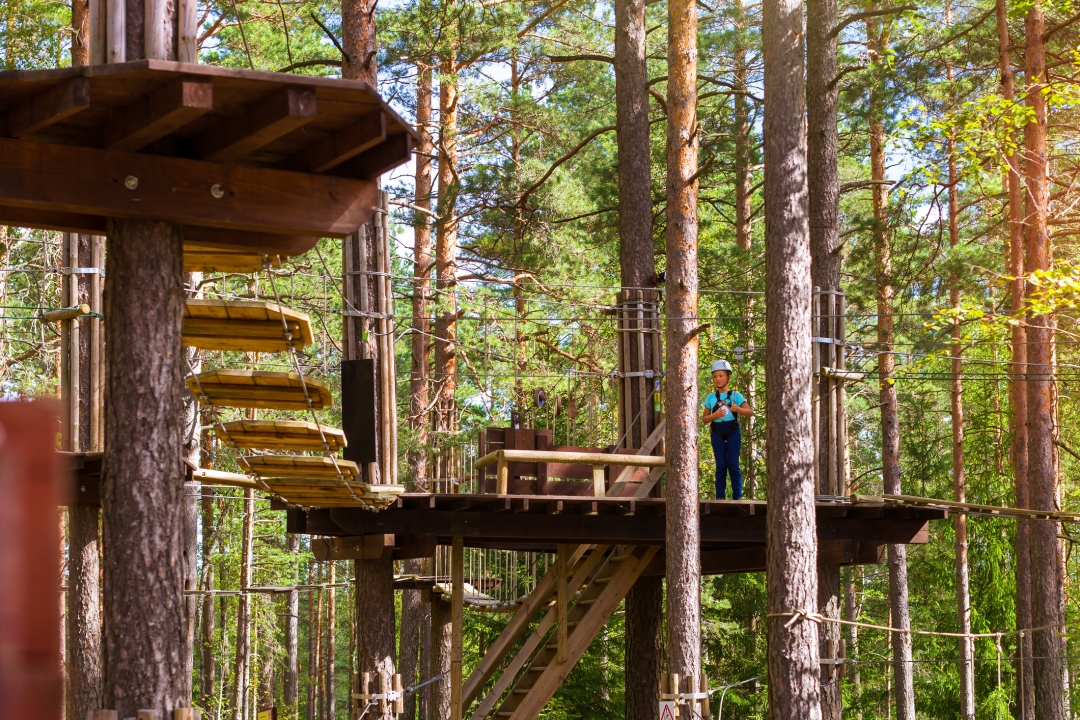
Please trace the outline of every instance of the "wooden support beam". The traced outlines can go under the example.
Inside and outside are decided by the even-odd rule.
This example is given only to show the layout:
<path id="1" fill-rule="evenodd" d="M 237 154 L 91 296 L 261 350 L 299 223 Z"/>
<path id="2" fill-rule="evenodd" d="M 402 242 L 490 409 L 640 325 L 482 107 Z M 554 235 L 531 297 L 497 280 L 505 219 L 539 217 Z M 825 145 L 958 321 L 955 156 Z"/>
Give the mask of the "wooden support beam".
<path id="1" fill-rule="evenodd" d="M 464 577 L 464 545 L 462 536 L 454 536 L 451 555 L 452 595 L 451 671 L 451 707 L 450 720 L 461 720 L 463 711 L 462 702 L 463 621 Z"/>
<path id="2" fill-rule="evenodd" d="M 496 494 L 505 496 L 508 492 L 508 464 L 501 450 L 497 461 Z"/>
<path id="3" fill-rule="evenodd" d="M 591 465 L 620 465 L 642 467 L 659 467 L 665 464 L 664 456 L 633 455 L 613 453 L 564 451 L 548 450 L 544 451 L 507 449 L 492 452 L 477 460 L 474 467 L 480 469 L 499 462 L 500 458 L 510 463 L 534 463 L 541 462 L 586 464 Z"/>
<path id="4" fill-rule="evenodd" d="M 287 235 L 317 235 L 342 238 L 372 217 L 377 199 L 377 187 L 368 181 L 260 168 L 29 141 L 0 139 L 0 196 L 4 205 L 55 212 L 164 221 L 178 224 Z"/>
<path id="5" fill-rule="evenodd" d="M 386 139 L 386 115 L 381 110 L 366 114 L 354 123 L 334 132 L 331 136 L 318 141 L 307 147 L 282 164 L 283 169 L 305 172 L 324 172 L 368 150 Z"/>
<path id="6" fill-rule="evenodd" d="M 271 92 L 260 101 L 239 114 L 225 119 L 213 130 L 207 132 L 196 142 L 196 151 L 201 159 L 216 162 L 229 162 L 243 158 L 282 136 L 315 119 L 316 115 L 316 95 L 314 88 L 287 87 Z"/>
<path id="7" fill-rule="evenodd" d="M 560 663 L 565 663 L 567 658 L 567 647 L 568 625 L 567 611 L 568 595 L 567 590 L 568 574 L 567 559 L 575 547 L 571 545 L 561 544 L 556 555 L 556 582 L 557 596 L 556 601 L 557 621 L 557 651 L 556 660 Z"/>
<path id="8" fill-rule="evenodd" d="M 84 77 L 76 77 L 59 84 L 47 91 L 27 99 L 8 112 L 5 125 L 5 136 L 13 138 L 22 138 L 44 129 L 90 107 L 90 95 L 89 80 Z M 71 167 L 64 170 L 70 171 Z"/>
<path id="9" fill-rule="evenodd" d="M 375 146 L 332 168 L 329 173 L 346 177 L 360 177 L 371 180 L 409 161 L 411 157 L 413 142 L 413 136 L 407 133 L 400 133 L 390 137 Z"/>
<path id="10" fill-rule="evenodd" d="M 323 562 L 341 560 L 362 560 L 391 559 L 395 545 L 395 535 L 379 534 L 336 538 L 311 538 L 311 550 L 316 560 Z"/>
<path id="11" fill-rule="evenodd" d="M 210 78 L 196 77 L 184 77 L 171 82 L 114 113 L 110 119 L 101 129 L 101 146 L 106 149 L 134 152 L 180 128 L 213 109 L 213 86 Z"/>
<path id="12" fill-rule="evenodd" d="M 593 473 L 593 497 L 603 497 L 606 495 L 605 480 L 605 473 L 603 465 L 595 465 L 592 467 Z"/>

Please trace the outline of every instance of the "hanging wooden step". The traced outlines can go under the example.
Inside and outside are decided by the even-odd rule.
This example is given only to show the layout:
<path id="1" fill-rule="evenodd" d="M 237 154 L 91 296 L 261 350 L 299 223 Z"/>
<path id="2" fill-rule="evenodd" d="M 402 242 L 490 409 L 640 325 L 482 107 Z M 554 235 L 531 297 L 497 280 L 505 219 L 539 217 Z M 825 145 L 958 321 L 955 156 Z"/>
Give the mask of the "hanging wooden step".
<path id="1" fill-rule="evenodd" d="M 256 455 L 242 458 L 254 474 L 263 479 L 293 480 L 298 485 L 306 485 L 310 482 L 319 485 L 318 481 L 328 479 L 335 480 L 341 478 L 348 480 L 359 478 L 359 468 L 355 462 L 340 459 L 336 460 L 328 456 L 298 455 Z"/>
<path id="2" fill-rule="evenodd" d="M 320 426 L 313 422 L 272 420 L 254 420 L 245 419 L 224 423 L 217 423 L 214 427 L 217 437 L 231 448 L 319 452 L 327 449 L 332 452 L 336 452 L 346 447 L 346 440 L 342 430 L 325 426 Z M 328 447 L 324 449 L 323 442 L 324 436 Z"/>
<path id="3" fill-rule="evenodd" d="M 324 507 L 364 505 L 381 508 L 390 505 L 405 489 L 400 485 L 372 485 L 359 481 L 360 473 L 356 463 L 338 459 L 335 464 L 332 458 L 323 456 L 273 455 L 257 455 L 243 458 L 251 472 L 258 477 L 269 490 L 291 504 L 313 507 Z"/>
<path id="4" fill-rule="evenodd" d="M 295 373 L 232 369 L 220 369 L 208 371 L 186 379 L 187 386 L 201 403 L 212 406 L 288 410 L 306 410 L 308 405 L 304 390 L 305 384 L 314 410 L 332 406 L 333 400 L 329 387 L 325 383 L 308 376 L 302 377 Z"/>
<path id="5" fill-rule="evenodd" d="M 290 257 L 273 252 L 265 254 L 256 250 L 227 247 L 212 244 L 198 243 L 185 243 L 183 247 L 184 251 L 184 272 L 227 273 L 247 273 L 258 272 L 264 269 L 264 260 L 268 261 L 272 269 L 280 269 L 282 263 Z"/>
<path id="6" fill-rule="evenodd" d="M 298 350 L 314 342 L 310 321 L 307 315 L 271 302 L 210 299 L 187 299 L 183 322 L 183 345 L 209 350 L 229 350 L 249 352 L 284 352 L 290 345 Z M 288 327 L 292 339 L 286 341 L 284 327 Z"/>

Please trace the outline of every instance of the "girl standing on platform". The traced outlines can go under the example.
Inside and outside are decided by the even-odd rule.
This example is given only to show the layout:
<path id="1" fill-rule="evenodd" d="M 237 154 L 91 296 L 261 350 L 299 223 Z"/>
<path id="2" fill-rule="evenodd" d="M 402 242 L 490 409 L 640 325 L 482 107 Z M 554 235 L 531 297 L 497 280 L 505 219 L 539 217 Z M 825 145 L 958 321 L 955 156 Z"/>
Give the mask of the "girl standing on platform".
<path id="1" fill-rule="evenodd" d="M 730 364 L 724 359 L 715 361 L 711 368 L 713 382 L 716 390 L 705 398 L 702 422 L 710 426 L 711 442 L 716 462 L 716 499 L 725 499 L 727 474 L 731 474 L 732 500 L 742 499 L 742 477 L 739 465 L 741 449 L 741 434 L 737 415 L 753 416 L 754 412 L 742 395 L 728 386 L 732 373 Z"/>

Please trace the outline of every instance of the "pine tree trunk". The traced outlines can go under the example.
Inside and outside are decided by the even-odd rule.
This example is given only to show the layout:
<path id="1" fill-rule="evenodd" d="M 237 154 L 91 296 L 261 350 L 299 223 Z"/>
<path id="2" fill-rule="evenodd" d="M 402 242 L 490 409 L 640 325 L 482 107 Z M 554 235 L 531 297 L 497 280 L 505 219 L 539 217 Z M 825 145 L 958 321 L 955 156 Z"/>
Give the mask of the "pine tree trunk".
<path id="1" fill-rule="evenodd" d="M 106 368 L 105 451 L 102 491 L 102 542 L 104 549 L 104 706 L 116 710 L 121 718 L 133 717 L 138 709 L 157 709 L 162 715 L 189 705 L 191 679 L 184 657 L 185 617 L 183 553 L 183 513 L 181 327 L 183 304 L 181 232 L 178 226 L 158 222 L 111 219 L 108 224 L 108 261 L 105 297 Z M 132 418 L 137 418 L 145 432 L 132 432 Z"/>
<path id="2" fill-rule="evenodd" d="M 399 647 L 401 652 L 399 668 L 405 689 L 418 684 L 418 667 L 422 602 L 419 590 L 403 590 L 401 597 L 401 614 Z M 416 720 L 417 695 L 413 693 L 404 698 L 404 713 L 401 717 L 405 720 Z M 403 572 L 407 575 L 420 575 L 422 563 L 421 559 L 405 560 Z"/>
<path id="3" fill-rule="evenodd" d="M 456 285 L 456 260 L 458 227 L 456 213 L 458 148 L 457 143 L 458 101 L 455 61 L 449 59 L 442 62 L 440 84 L 438 190 L 438 205 L 436 225 L 436 309 L 434 349 L 435 362 L 434 381 L 436 392 L 434 427 L 440 435 L 436 442 L 442 442 L 445 434 L 454 430 L 455 422 L 456 355 L 455 347 L 457 324 Z"/>
<path id="4" fill-rule="evenodd" d="M 356 622 L 357 626 L 356 643 L 358 655 L 358 673 L 369 672 L 374 679 L 381 673 L 395 674 L 396 626 L 395 601 L 392 584 L 393 561 L 388 559 L 373 560 L 355 560 Z M 380 718 L 377 709 L 372 709 L 367 717 Z"/>
<path id="5" fill-rule="evenodd" d="M 838 20 L 837 0 L 807 0 L 807 92 L 810 99 L 807 108 L 807 161 L 809 224 L 812 286 L 827 290 L 839 290 L 842 258 L 838 219 L 839 197 L 837 115 L 838 93 L 834 82 L 837 72 L 837 37 L 832 31 Z M 840 569 L 838 565 L 818 565 L 818 611 L 827 617 L 839 619 L 841 610 L 840 593 Z M 842 709 L 841 682 L 834 672 L 832 682 L 824 672 L 821 696 L 822 715 L 827 720 L 840 720 Z M 836 623 L 825 623 L 819 626 L 821 649 L 838 646 L 842 628 Z M 837 442 L 829 413 L 821 412 L 817 429 L 819 438 Z M 816 460 L 821 478 L 829 477 L 827 466 L 829 453 L 822 441 Z M 831 397 L 829 379 L 822 377 L 812 381 L 818 383 L 820 397 Z M 823 494 L 836 492 L 830 487 Z"/>
<path id="6" fill-rule="evenodd" d="M 845 588 L 845 619 L 850 622 L 858 622 L 860 615 L 856 596 L 855 573 L 862 573 L 857 567 L 851 569 Z M 863 720 L 861 674 L 859 665 L 855 664 L 849 667 L 850 679 L 853 693 L 852 702 L 854 709 L 853 717 L 857 720 Z M 848 625 L 847 658 L 859 658 L 858 641 L 859 636 L 857 627 Z"/>
<path id="7" fill-rule="evenodd" d="M 668 4 L 668 85 L 666 245 L 667 262 L 666 391 L 667 504 L 666 545 L 668 671 L 686 679 L 701 673 L 700 598 L 700 538 L 698 492 L 698 340 L 692 332 L 697 324 L 698 265 L 697 260 L 697 132 L 697 21 L 694 0 L 670 0 Z M 690 689 L 683 680 L 683 691 Z"/>
<path id="8" fill-rule="evenodd" d="M 99 523 L 100 511 L 96 505 L 73 504 L 69 507 L 68 622 L 67 644 L 68 672 L 71 690 L 70 704 L 75 718 L 85 718 L 87 711 L 102 708 L 101 625 L 100 598 Z"/>
<path id="9" fill-rule="evenodd" d="M 1050 269 L 1052 253 L 1048 224 L 1050 198 L 1047 163 L 1047 117 L 1045 96 L 1046 66 L 1044 42 L 1044 17 L 1039 4 L 1033 4 L 1026 17 L 1025 77 L 1028 85 L 1027 104 L 1033 119 L 1025 127 L 1025 184 L 1027 189 L 1025 270 L 1028 274 Z M 1052 352 L 1053 320 L 1049 315 L 1029 315 L 1027 335 L 1028 345 L 1028 477 L 1031 507 L 1040 510 L 1056 510 L 1058 492 L 1052 441 L 1054 436 L 1052 389 L 1054 368 Z M 1058 625 L 1063 622 L 1063 580 L 1060 562 L 1059 523 L 1048 520 L 1032 520 L 1030 524 L 1032 622 L 1035 627 Z M 1061 659 L 1063 644 L 1056 628 L 1034 632 L 1033 643 L 1035 699 L 1036 716 L 1041 720 L 1064 720 L 1064 665 Z"/>
<path id="10" fill-rule="evenodd" d="M 447 720 L 451 713 L 451 685 L 450 672 L 451 668 L 452 622 L 452 608 L 451 603 L 433 596 L 430 603 L 431 613 L 431 678 L 442 675 L 440 679 L 431 684 L 429 713 L 431 720 Z"/>
<path id="11" fill-rule="evenodd" d="M 1010 452 L 1015 482 L 1015 507 L 1030 508 L 1027 461 L 1027 388 L 1025 378 L 1027 357 L 1026 328 L 1023 322 L 1012 325 L 1009 396 L 1012 413 L 1010 424 L 1013 438 Z M 1023 186 L 1020 173 L 1022 158 L 1014 153 L 1007 156 L 1006 178 L 1008 197 L 1009 239 L 1007 264 L 1010 281 L 1010 314 L 1019 319 L 1023 309 L 1025 286 Z M 1030 523 L 1025 520 L 1017 520 L 1015 556 L 1016 610 L 1016 627 L 1031 628 Z M 1011 41 L 1005 0 L 996 0 L 996 13 L 999 48 L 999 70 L 1002 97 L 1010 103 L 1015 99 L 1014 74 L 1010 53 Z M 1022 645 L 1023 667 L 1018 666 L 1017 700 L 1018 720 L 1034 720 L 1033 647 L 1029 632 L 1020 641 Z"/>
<path id="12" fill-rule="evenodd" d="M 251 595 L 245 592 L 240 594 L 238 601 L 235 665 L 233 704 L 237 720 L 246 719 L 248 715 L 248 685 L 250 676 L 251 636 Z M 241 548 L 240 588 L 245 589 L 251 586 L 254 522 L 254 490 L 247 489 L 244 496 Z"/>
<path id="13" fill-rule="evenodd" d="M 655 248 L 653 238 L 649 104 L 646 65 L 645 0 L 618 0 L 615 4 L 615 66 L 618 163 L 620 260 L 622 287 L 634 289 L 653 286 L 655 281 Z M 630 720 L 651 720 L 656 711 L 663 658 L 662 615 L 663 611 L 663 585 L 659 578 L 642 578 L 632 587 L 625 598 L 625 719 Z M 631 414 L 618 424 L 622 427 L 644 415 L 626 435 L 633 447 L 639 447 L 646 436 L 644 428 L 656 426 L 651 402 L 642 414 L 639 398 L 632 398 Z M 644 357 L 648 366 L 634 370 L 652 369 L 653 336 L 646 334 Z M 625 415 L 624 405 L 620 404 L 619 412 Z"/>
<path id="14" fill-rule="evenodd" d="M 419 674 L 421 683 L 431 679 L 436 674 L 433 669 L 432 658 L 432 619 L 431 604 L 421 600 L 419 631 L 420 641 Z M 419 690 L 417 704 L 418 716 L 419 720 L 433 720 L 434 716 L 431 711 L 432 686 L 428 685 Z M 425 570 L 430 567 L 431 559 L 422 560 L 423 575 L 431 574 Z"/>
<path id="15" fill-rule="evenodd" d="M 806 110 L 803 59 L 803 19 L 801 3 L 791 0 L 768 0 L 763 4 L 765 187 L 766 330 L 768 339 L 765 369 L 769 390 L 766 407 L 767 489 L 770 510 L 767 517 L 767 575 L 768 597 L 768 639 L 769 702 L 771 718 L 821 718 L 817 624 L 792 620 L 784 614 L 817 608 L 817 555 L 811 415 L 811 290 L 808 213 Z"/>
<path id="16" fill-rule="evenodd" d="M 654 720 L 657 711 L 663 659 L 663 579 L 659 577 L 643 577 L 638 579 L 625 599 L 625 720 Z"/>
<path id="17" fill-rule="evenodd" d="M 410 454 L 411 476 L 417 490 L 424 488 L 427 477 L 428 440 L 429 364 L 430 337 L 429 304 L 431 268 L 431 227 L 429 215 L 416 211 L 414 219 L 414 281 L 412 304 L 413 317 L 412 322 L 410 396 L 410 427 L 413 433 L 414 446 Z M 434 151 L 432 129 L 432 68 L 427 65 L 417 65 L 416 125 L 421 138 L 414 158 L 416 164 L 414 205 L 430 211 L 432 189 L 430 156 Z"/>
<path id="18" fill-rule="evenodd" d="M 885 163 L 884 112 L 881 87 L 873 86 L 870 92 L 870 151 L 873 207 L 875 223 L 873 231 L 878 292 L 878 365 L 880 376 L 879 397 L 882 443 L 882 465 L 883 489 L 886 494 L 900 494 L 899 435 L 898 403 L 895 381 L 892 377 L 895 366 L 895 357 L 892 353 L 894 339 L 892 265 Z M 911 640 L 908 634 L 893 634 L 892 639 L 897 720 L 915 720 Z M 890 604 L 893 626 L 905 630 L 910 628 L 906 552 L 905 545 L 888 545 L 888 560 L 890 583 Z M 873 62 L 880 63 L 886 50 L 886 34 L 879 20 L 867 21 L 867 45 Z"/>
<path id="19" fill-rule="evenodd" d="M 307 594 L 308 616 L 307 682 L 305 716 L 306 720 L 316 720 L 316 683 L 318 663 L 318 636 L 317 625 L 321 627 L 321 590 Z M 312 585 L 320 581 L 316 571 L 317 563 L 313 562 L 309 565 L 308 574 L 308 584 Z"/>
<path id="20" fill-rule="evenodd" d="M 298 717 L 298 651 L 299 629 L 298 625 L 299 613 L 299 591 L 295 589 L 295 585 L 299 582 L 299 578 L 295 577 L 291 580 L 294 588 L 286 594 L 286 607 L 284 627 L 284 639 L 285 661 L 283 684 L 283 698 L 285 710 L 289 717 Z M 299 549 L 299 540 L 297 535 L 289 533 L 286 537 L 286 550 L 291 554 L 297 553 Z"/>
<path id="21" fill-rule="evenodd" d="M 750 250 L 752 235 L 751 173 L 752 159 L 752 128 L 750 122 L 749 104 L 747 100 L 748 86 L 747 35 L 749 24 L 742 0 L 733 0 L 736 17 L 735 37 L 733 47 L 733 117 L 735 149 L 734 163 L 736 200 L 735 218 L 736 243 L 744 250 Z"/>

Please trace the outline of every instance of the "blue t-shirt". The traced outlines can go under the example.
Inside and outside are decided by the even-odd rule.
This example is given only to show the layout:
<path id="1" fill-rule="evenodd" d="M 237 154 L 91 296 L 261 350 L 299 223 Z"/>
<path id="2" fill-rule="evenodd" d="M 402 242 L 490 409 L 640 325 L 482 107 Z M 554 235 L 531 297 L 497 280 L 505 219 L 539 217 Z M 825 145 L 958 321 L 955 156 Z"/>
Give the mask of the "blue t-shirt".
<path id="1" fill-rule="evenodd" d="M 737 391 L 729 390 L 719 394 L 721 395 L 719 399 L 735 407 L 739 407 L 747 400 Z M 713 392 L 707 396 L 703 405 L 711 413 L 716 409 L 718 402 L 717 393 Z M 713 420 L 712 422 L 728 422 L 736 420 L 737 415 L 729 409 L 728 413 L 720 417 Z"/>

